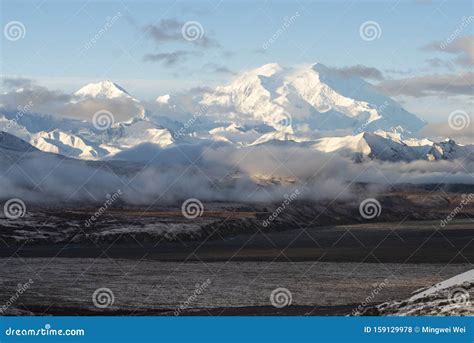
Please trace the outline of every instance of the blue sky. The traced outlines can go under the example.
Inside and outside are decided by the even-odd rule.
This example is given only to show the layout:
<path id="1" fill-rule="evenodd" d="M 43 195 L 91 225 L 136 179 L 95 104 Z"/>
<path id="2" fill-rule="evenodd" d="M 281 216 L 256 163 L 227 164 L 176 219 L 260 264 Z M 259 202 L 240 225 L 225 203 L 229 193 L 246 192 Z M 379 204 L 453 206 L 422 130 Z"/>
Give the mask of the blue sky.
<path id="1" fill-rule="evenodd" d="M 1 16 L 2 26 L 11 21 L 20 21 L 25 27 L 25 38 L 15 41 L 1 40 L 1 75 L 31 78 L 44 85 L 72 92 L 86 83 L 108 78 L 119 83 L 137 98 L 154 98 L 159 95 L 202 85 L 214 86 L 229 81 L 239 72 L 271 62 L 289 65 L 318 62 L 335 67 L 362 65 L 379 69 L 386 79 L 409 78 L 414 76 L 449 74 L 472 71 L 472 65 L 464 65 L 454 62 L 456 55 L 422 48 L 432 43 L 444 41 L 459 27 L 464 18 L 473 14 L 473 3 L 469 1 L 312 1 L 67 1 L 20 1 L 2 0 Z M 202 25 L 205 37 L 213 43 L 208 46 L 199 46 L 183 39 L 157 40 L 146 32 L 147 24 L 159 27 L 163 20 L 172 20 L 178 23 L 197 21 Z M 376 21 L 380 27 L 380 38 L 370 41 L 362 40 L 358 29 L 365 21 Z M 178 62 L 170 65 L 161 61 L 145 61 L 145 56 L 151 54 L 167 54 L 185 51 L 188 55 Z M 292 15 L 294 20 L 262 54 L 262 47 Z M 117 14 L 121 14 L 89 49 L 84 46 L 104 27 L 105 23 Z M 414 99 L 401 99 L 408 107 L 425 106 L 423 102 L 434 101 L 426 97 Z M 456 106 L 457 97 L 439 100 L 439 106 Z M 471 21 L 457 37 L 469 36 L 474 33 Z M 434 67 L 428 59 L 437 59 L 447 64 Z"/>

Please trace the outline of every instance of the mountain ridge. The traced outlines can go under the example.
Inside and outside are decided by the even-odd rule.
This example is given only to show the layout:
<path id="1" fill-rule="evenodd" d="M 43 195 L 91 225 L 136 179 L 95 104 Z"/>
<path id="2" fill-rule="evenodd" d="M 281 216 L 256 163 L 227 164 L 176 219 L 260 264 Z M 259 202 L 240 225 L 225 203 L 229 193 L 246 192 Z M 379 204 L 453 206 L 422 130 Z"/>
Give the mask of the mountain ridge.
<path id="1" fill-rule="evenodd" d="M 102 98 L 106 98 L 110 99 L 120 97 L 128 97 L 133 98 L 125 89 L 114 82 L 110 80 L 104 80 L 96 83 L 90 83 L 82 87 L 74 93 L 74 96 L 81 97 Z"/>
<path id="2" fill-rule="evenodd" d="M 346 129 L 355 133 L 359 130 L 369 131 L 378 130 L 390 131 L 410 135 L 422 128 L 425 122 L 403 108 L 390 98 L 380 93 L 366 81 L 360 78 L 342 76 L 321 64 L 309 65 L 293 68 L 283 68 L 277 64 L 268 64 L 244 73 L 226 86 L 217 87 L 215 91 L 205 94 L 201 103 L 209 107 L 211 112 L 214 107 L 221 111 L 226 107 L 231 115 L 235 110 L 239 115 L 237 119 L 241 118 L 264 122 L 278 130 L 283 130 L 292 133 L 306 129 L 313 130 L 333 130 Z"/>
<path id="3" fill-rule="evenodd" d="M 176 98 L 170 95 L 158 97 L 159 117 L 154 110 L 149 110 L 121 86 L 109 80 L 88 84 L 73 93 L 72 104 L 87 104 L 95 99 L 105 106 L 109 102 L 124 101 L 132 104 L 133 111 L 126 120 L 117 120 L 104 130 L 98 130 L 90 121 L 55 117 L 48 114 L 27 113 L 16 119 L 16 112 L 0 110 L 0 129 L 15 134 L 41 150 L 81 159 L 111 159 L 116 154 L 144 143 L 154 144 L 162 148 L 185 144 L 201 144 L 207 141 L 221 142 L 240 147 L 259 145 L 281 145 L 284 141 L 293 142 L 298 146 L 326 153 L 338 153 L 356 160 L 369 158 L 396 161 L 456 159 L 471 155 L 472 146 L 462 146 L 454 142 L 433 142 L 426 139 L 418 139 L 414 134 L 424 125 L 424 121 L 406 111 L 392 99 L 377 92 L 371 84 L 360 78 L 346 75 L 319 63 L 294 67 L 283 67 L 276 63 L 270 63 L 245 72 L 226 85 L 207 90 L 189 100 L 198 111 L 193 113 L 184 106 L 176 106 Z"/>

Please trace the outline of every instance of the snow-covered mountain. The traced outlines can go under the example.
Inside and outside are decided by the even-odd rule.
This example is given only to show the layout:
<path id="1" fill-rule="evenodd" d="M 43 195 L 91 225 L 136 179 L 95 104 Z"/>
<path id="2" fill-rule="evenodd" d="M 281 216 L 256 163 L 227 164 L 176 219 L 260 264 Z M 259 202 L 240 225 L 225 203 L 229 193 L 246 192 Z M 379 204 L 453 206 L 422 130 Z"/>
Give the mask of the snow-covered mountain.
<path id="1" fill-rule="evenodd" d="M 227 126 L 220 126 L 215 128 L 208 131 L 208 138 L 217 141 L 223 141 L 242 146 L 245 146 L 256 142 L 261 137 L 271 133 L 277 134 L 278 132 L 269 127 L 264 125 L 258 126 L 241 126 L 234 123 Z"/>
<path id="2" fill-rule="evenodd" d="M 105 146 L 112 147 L 116 150 L 120 151 L 143 143 L 150 143 L 155 144 L 161 147 L 165 147 L 171 145 L 174 141 L 170 130 L 146 120 L 138 119 L 130 122 L 120 123 L 116 126 L 108 130 L 104 135 L 105 136 L 104 141 Z"/>
<path id="3" fill-rule="evenodd" d="M 124 88 L 109 80 L 106 80 L 95 83 L 91 83 L 81 88 L 72 95 L 71 103 L 72 105 L 81 106 L 88 110 L 93 108 L 95 109 L 92 113 L 102 110 L 106 110 L 114 114 L 115 118 L 115 121 L 127 121 L 135 118 L 139 118 L 143 119 L 145 115 L 145 109 L 140 101 L 130 95 Z M 121 113 L 125 111 L 128 113 Z"/>
<path id="4" fill-rule="evenodd" d="M 386 161 L 403 161 L 426 160 L 432 161 L 439 160 L 444 160 L 465 159 L 469 161 L 474 160 L 474 145 L 465 146 L 460 145 L 449 139 L 443 142 L 436 143 L 426 139 L 421 140 L 411 139 L 405 141 L 392 135 L 382 134 L 381 132 L 375 133 L 364 132 L 357 135 L 353 135 L 338 137 L 325 137 L 312 141 L 287 133 L 273 132 L 262 136 L 250 145 L 257 145 L 261 144 L 277 146 L 282 146 L 283 143 L 292 143 L 292 146 L 299 146 L 303 148 L 308 148 L 327 153 L 336 153 L 350 158 L 358 162 L 368 159 L 374 159 Z"/>
<path id="5" fill-rule="evenodd" d="M 354 136 L 336 137 L 329 137 L 318 140 L 313 146 L 317 150 L 327 153 L 337 152 L 355 159 L 360 160 L 367 158 L 384 160 L 389 161 L 409 161 L 419 159 L 427 159 L 426 154 L 423 150 L 427 151 L 427 147 L 420 149 L 410 146 L 399 140 L 395 140 L 372 133 L 365 132 Z"/>
<path id="6" fill-rule="evenodd" d="M 274 62 L 244 73 L 229 85 L 218 87 L 215 91 L 204 95 L 202 103 L 209 107 L 209 112 L 240 125 L 247 122 L 264 122 L 279 131 L 309 133 L 314 130 L 323 131 L 346 130 L 353 133 L 381 130 L 389 132 L 397 132 L 408 136 L 419 130 L 425 123 L 413 114 L 408 112 L 393 100 L 375 90 L 372 85 L 360 78 L 343 75 L 321 64 L 310 65 L 294 68 L 283 68 Z"/>
<path id="7" fill-rule="evenodd" d="M 32 134 L 30 139 L 30 143 L 42 151 L 55 153 L 67 156 L 80 158 L 83 159 L 95 159 L 105 155 L 106 151 L 85 141 L 80 137 L 76 135 L 55 129 L 55 130 L 48 132 L 42 131 Z"/>
<path id="8" fill-rule="evenodd" d="M 96 132 L 93 128 L 85 127 L 80 130 L 66 131 L 59 129 L 55 129 L 51 131 L 41 131 L 27 135 L 24 139 L 28 140 L 32 145 L 43 151 L 55 153 L 70 157 L 93 160 L 111 156 L 121 151 L 143 143 L 150 143 L 155 144 L 161 147 L 165 147 L 174 143 L 172 133 L 167 129 L 146 120 L 140 119 L 136 119 L 129 122 L 120 122 L 103 132 Z"/>
<path id="9" fill-rule="evenodd" d="M 74 93 L 74 96 L 82 98 L 88 97 L 93 98 L 102 98 L 106 99 L 123 98 L 129 98 L 137 102 L 140 102 L 133 98 L 125 89 L 113 82 L 109 80 L 105 80 L 96 83 L 92 83 L 88 84 L 80 89 Z"/>
<path id="10" fill-rule="evenodd" d="M 130 118 L 124 121 L 115 120 L 106 131 L 100 131 L 90 121 L 56 117 L 48 114 L 36 113 L 20 113 L 16 111 L 0 111 L 0 129 L 15 135 L 30 143 L 34 146 L 43 151 L 81 159 L 98 159 L 109 156 L 138 144 L 146 142 L 155 144 L 164 147 L 173 143 L 171 131 L 144 118 L 145 110 L 141 103 L 130 95 L 124 88 L 111 81 L 108 80 L 89 84 L 80 89 L 72 95 L 68 106 L 78 106 L 78 108 L 95 108 L 102 104 L 118 107 L 122 106 L 131 109 Z"/>
<path id="11" fill-rule="evenodd" d="M 146 111 L 145 105 L 131 95 L 124 88 L 109 80 L 88 84 L 71 95 L 67 103 L 68 109 L 87 109 L 101 106 L 125 110 L 125 119 L 116 118 L 107 130 L 100 130 L 92 124 L 90 119 L 79 120 L 42 113 L 20 113 L 0 107 L 0 129 L 21 138 L 41 150 L 81 159 L 111 159 L 115 155 L 145 143 L 164 148 L 182 144 L 201 144 L 205 142 L 222 142 L 239 148 L 259 145 L 296 146 L 330 154 L 338 153 L 358 161 L 366 159 L 378 159 L 390 161 L 437 160 L 467 158 L 472 159 L 474 146 L 462 146 L 449 139 L 438 143 L 429 140 L 416 138 L 415 133 L 425 124 L 422 120 L 405 110 L 392 99 L 379 93 L 372 85 L 360 78 L 348 76 L 321 64 L 284 68 L 274 62 L 243 73 L 228 85 L 188 95 L 162 95 L 155 100 L 155 108 Z"/>

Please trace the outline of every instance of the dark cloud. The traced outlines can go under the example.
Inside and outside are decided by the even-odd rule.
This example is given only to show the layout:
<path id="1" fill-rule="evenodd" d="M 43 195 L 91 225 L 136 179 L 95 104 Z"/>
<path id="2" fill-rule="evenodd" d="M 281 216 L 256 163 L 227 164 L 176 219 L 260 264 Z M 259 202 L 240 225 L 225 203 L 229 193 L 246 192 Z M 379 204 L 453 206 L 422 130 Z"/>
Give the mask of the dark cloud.
<path id="1" fill-rule="evenodd" d="M 228 68 L 222 65 L 220 65 L 213 63 L 207 63 L 204 67 L 205 70 L 210 70 L 208 71 L 220 74 L 225 74 L 236 75 L 236 73 Z"/>
<path id="2" fill-rule="evenodd" d="M 10 87 L 11 85 L 10 91 L 0 94 L 0 103 L 2 108 L 9 110 L 27 106 L 32 110 L 30 111 L 39 112 L 43 111 L 46 113 L 53 113 L 59 109 L 65 103 L 71 100 L 71 96 L 60 91 L 50 90 L 45 87 L 39 86 L 35 84 L 30 80 L 24 82 L 21 80 L 11 80 L 14 82 L 9 82 Z"/>
<path id="3" fill-rule="evenodd" d="M 383 73 L 378 69 L 373 67 L 369 67 L 362 65 L 354 65 L 356 66 L 351 66 L 339 68 L 332 68 L 333 70 L 346 76 L 353 76 L 362 78 L 366 79 L 379 80 L 384 80 Z"/>
<path id="4" fill-rule="evenodd" d="M 145 33 L 158 42 L 179 40 L 183 39 L 180 31 L 183 24 L 174 19 L 163 19 L 156 25 L 146 25 L 144 28 Z"/>
<path id="5" fill-rule="evenodd" d="M 64 117 L 89 120 L 92 120 L 93 114 L 101 110 L 106 110 L 113 113 L 115 120 L 120 121 L 127 120 L 134 116 L 139 115 L 144 111 L 142 107 L 130 98 L 116 98 L 112 99 L 100 98 L 83 98 L 79 99 L 71 95 L 55 90 L 49 90 L 48 88 L 37 85 L 33 82 L 26 83 L 14 83 L 16 85 L 22 85 L 25 87 L 14 87 L 10 91 L 0 94 L 0 108 L 9 111 L 16 111 L 20 108 L 24 109 L 25 113 L 29 113 L 46 114 L 58 117 Z"/>
<path id="6" fill-rule="evenodd" d="M 2 77 L 1 82 L 4 87 L 8 89 L 20 88 L 31 87 L 33 83 L 33 80 L 25 78 L 21 78 L 21 77 L 18 78 Z"/>
<path id="7" fill-rule="evenodd" d="M 222 66 L 217 67 L 214 71 L 217 73 L 228 74 L 236 75 L 234 74 L 237 74 L 226 67 Z"/>
<path id="8" fill-rule="evenodd" d="M 199 87 L 194 87 L 187 91 L 188 94 L 197 95 L 195 94 L 201 95 L 204 93 L 208 93 L 213 91 L 214 89 L 210 87 L 205 86 L 201 86 Z"/>
<path id="9" fill-rule="evenodd" d="M 427 51 L 436 51 L 454 55 L 458 56 L 456 57 L 455 62 L 461 65 L 466 66 L 470 66 L 474 65 L 474 36 L 473 35 L 469 36 L 464 36 L 456 39 L 452 41 L 447 40 L 443 42 L 434 42 L 421 48 Z"/>
<path id="10" fill-rule="evenodd" d="M 208 35 L 204 29 L 201 32 L 200 28 L 197 29 L 199 32 L 197 32 L 201 37 L 197 39 L 188 41 L 183 37 L 182 30 L 186 23 L 173 19 L 162 19 L 157 25 L 146 25 L 143 29 L 147 36 L 151 38 L 155 43 L 160 44 L 170 42 L 191 43 L 202 48 L 216 48 L 221 47 L 220 43 L 216 40 Z"/>
<path id="11" fill-rule="evenodd" d="M 426 59 L 426 61 L 429 65 L 430 67 L 435 68 L 445 68 L 451 70 L 453 70 L 453 63 L 448 61 L 443 60 L 439 58 L 428 58 L 430 59 Z"/>
<path id="12" fill-rule="evenodd" d="M 147 54 L 142 59 L 147 62 L 161 62 L 167 66 L 173 66 L 181 62 L 185 61 L 188 57 L 193 56 L 198 56 L 201 54 L 191 51 L 186 51 L 180 50 L 176 51 L 167 53 Z"/>
<path id="13" fill-rule="evenodd" d="M 143 60 L 147 62 L 161 62 L 166 66 L 174 66 L 185 61 L 191 56 L 200 56 L 203 49 L 216 48 L 221 48 L 220 42 L 209 36 L 199 22 L 188 24 L 190 22 L 182 22 L 175 19 L 161 19 L 158 24 L 150 25 L 146 25 L 143 29 L 147 36 L 153 40 L 160 49 L 166 43 L 173 43 L 190 44 L 201 51 L 178 50 L 169 52 L 150 53 L 143 56 Z M 185 39 L 186 34 L 190 35 L 190 39 Z"/>
<path id="14" fill-rule="evenodd" d="M 385 69 L 384 71 L 389 74 L 406 75 L 413 74 L 414 71 L 411 69 L 404 70 L 396 69 Z"/>
<path id="15" fill-rule="evenodd" d="M 393 80 L 387 80 L 383 81 L 376 86 L 378 89 L 386 94 L 394 96 L 401 95 L 405 95 L 415 97 L 438 96 L 444 97 L 462 95 L 472 96 L 474 89 L 474 72 L 462 72 L 464 73 L 452 74 L 440 74 L 411 77 Z"/>

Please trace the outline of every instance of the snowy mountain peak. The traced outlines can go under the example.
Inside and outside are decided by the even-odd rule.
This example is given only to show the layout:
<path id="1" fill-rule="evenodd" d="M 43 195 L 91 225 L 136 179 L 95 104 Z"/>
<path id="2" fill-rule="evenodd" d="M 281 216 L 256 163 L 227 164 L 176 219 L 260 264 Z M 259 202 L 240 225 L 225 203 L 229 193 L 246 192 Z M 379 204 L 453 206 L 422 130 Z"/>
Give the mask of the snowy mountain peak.
<path id="1" fill-rule="evenodd" d="M 221 118 L 228 115 L 231 122 L 237 120 L 240 125 L 258 122 L 268 125 L 277 130 L 292 133 L 300 131 L 322 131 L 347 130 L 355 134 L 365 131 L 374 132 L 378 130 L 397 133 L 410 136 L 426 124 L 415 115 L 405 110 L 395 101 L 377 91 L 375 87 L 361 78 L 345 75 L 320 63 L 289 68 L 283 68 L 274 62 L 244 73 L 228 85 L 219 87 L 214 91 L 204 95 L 202 104 L 207 106 Z"/>
<path id="2" fill-rule="evenodd" d="M 263 65 L 248 72 L 248 74 L 260 75 L 269 77 L 269 76 L 273 75 L 278 72 L 282 71 L 284 69 L 277 63 L 270 63 Z"/>
<path id="3" fill-rule="evenodd" d="M 124 88 L 109 80 L 106 80 L 95 83 L 91 83 L 83 87 L 73 94 L 76 96 L 82 97 L 103 98 L 109 99 L 123 97 L 131 97 L 127 91 Z"/>
<path id="4" fill-rule="evenodd" d="M 76 92 L 69 105 L 80 105 L 114 110 L 114 124 L 103 132 L 98 132 L 90 121 L 56 119 L 52 116 L 27 113 L 18 118 L 17 111 L 3 111 L 0 115 L 0 128 L 22 138 L 40 150 L 76 158 L 89 159 L 109 158 L 116 154 L 144 143 L 150 143 L 164 148 L 181 144 L 198 144 L 210 140 L 243 147 L 265 144 L 277 146 L 297 146 L 325 153 L 338 153 L 359 161 L 369 158 L 392 161 L 472 159 L 474 146 L 461 146 L 450 139 L 437 143 L 424 139 L 419 139 L 413 134 L 425 124 L 418 117 L 402 108 L 396 101 L 378 92 L 376 88 L 362 78 L 348 75 L 335 68 L 328 67 L 320 63 L 283 67 L 276 63 L 269 63 L 243 73 L 231 82 L 214 90 L 204 89 L 195 93 L 172 95 L 165 93 L 157 98 L 154 106 L 147 102 L 143 104 L 131 97 L 125 89 L 109 80 L 88 84 Z M 29 149 L 3 133 L 0 137 L 0 147 L 12 146 L 16 149 Z"/>

